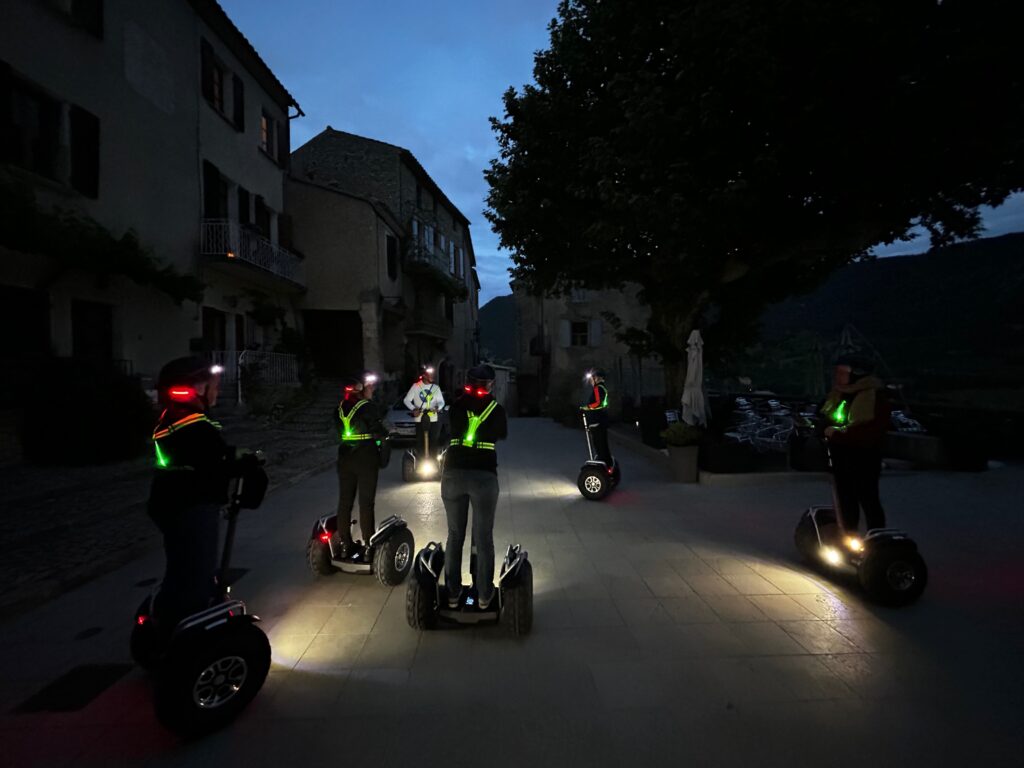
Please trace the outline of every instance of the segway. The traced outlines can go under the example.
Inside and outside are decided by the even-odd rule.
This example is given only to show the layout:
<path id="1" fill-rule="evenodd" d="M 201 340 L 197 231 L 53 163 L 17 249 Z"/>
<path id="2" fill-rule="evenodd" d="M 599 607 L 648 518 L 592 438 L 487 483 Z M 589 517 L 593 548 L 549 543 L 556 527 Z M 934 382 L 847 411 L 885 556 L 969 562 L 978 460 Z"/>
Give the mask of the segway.
<path id="1" fill-rule="evenodd" d="M 811 567 L 831 573 L 856 578 L 869 598 L 883 605 L 894 606 L 909 605 L 920 597 L 927 585 L 927 568 L 915 542 L 902 530 L 891 528 L 870 529 L 864 538 L 843 529 L 840 503 L 835 481 L 831 452 L 828 441 L 824 440 L 833 498 L 833 506 L 812 506 L 803 513 L 794 533 L 796 549 Z"/>
<path id="2" fill-rule="evenodd" d="M 444 450 L 432 451 L 429 429 L 424 432 L 424 444 L 422 454 L 423 458 L 419 457 L 414 447 L 409 448 L 404 452 L 402 462 L 402 482 L 413 482 L 419 480 L 430 480 L 439 479 L 443 465 Z M 425 413 L 422 418 L 427 418 Z"/>
<path id="3" fill-rule="evenodd" d="M 577 484 L 580 491 L 585 499 L 597 501 L 605 498 L 612 489 L 618 485 L 621 479 L 621 472 L 617 461 L 613 456 L 611 466 L 599 459 L 595 450 L 592 432 L 598 425 L 593 414 L 586 410 L 582 410 L 582 416 L 587 443 L 589 458 L 580 468 Z"/>
<path id="4" fill-rule="evenodd" d="M 356 542 L 352 550 L 342 558 L 339 545 L 334 535 L 337 529 L 337 515 L 325 515 L 314 524 L 307 548 L 307 560 L 312 573 L 319 575 L 329 575 L 339 570 L 343 572 L 368 575 L 372 573 L 383 586 L 394 586 L 399 584 L 408 576 L 414 552 L 414 538 L 406 523 L 400 516 L 391 515 L 380 523 L 368 543 Z"/>
<path id="5" fill-rule="evenodd" d="M 156 715 L 165 726 L 185 737 L 196 737 L 225 726 L 249 704 L 263 685 L 271 663 L 270 645 L 267 637 L 257 624 L 259 617 L 248 612 L 245 603 L 230 596 L 231 588 L 227 580 L 238 516 L 241 509 L 254 509 L 260 506 L 267 488 L 267 479 L 259 455 L 242 456 L 241 475 L 234 483 L 226 513 L 228 523 L 217 583 L 221 590 L 220 600 L 209 608 L 186 617 L 172 627 L 165 627 L 154 613 L 155 592 L 146 598 L 136 611 L 130 644 L 131 656 L 140 666 L 154 673 Z"/>
<path id="6" fill-rule="evenodd" d="M 453 609 L 448 607 L 448 588 L 440 583 L 444 568 L 444 552 L 440 543 L 430 542 L 416 557 L 406 596 L 406 616 L 409 626 L 418 630 L 435 629 L 440 622 L 463 625 L 500 623 L 516 636 L 526 635 L 531 631 L 533 618 L 533 584 L 532 569 L 527 552 L 518 545 L 508 545 L 500 571 L 495 596 L 485 610 L 480 608 L 476 584 L 463 589 L 459 596 L 459 606 Z M 471 557 L 471 572 L 475 573 L 475 553 Z"/>

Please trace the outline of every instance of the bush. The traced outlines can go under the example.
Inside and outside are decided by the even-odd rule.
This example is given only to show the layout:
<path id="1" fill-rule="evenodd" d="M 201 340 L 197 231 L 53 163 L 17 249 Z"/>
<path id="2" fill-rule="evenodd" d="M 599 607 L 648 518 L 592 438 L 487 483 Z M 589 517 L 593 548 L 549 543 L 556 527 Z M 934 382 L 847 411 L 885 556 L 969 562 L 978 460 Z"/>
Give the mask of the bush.
<path id="1" fill-rule="evenodd" d="M 659 434 L 667 445 L 672 446 L 681 447 L 699 445 L 705 436 L 705 430 L 699 427 L 693 426 L 681 421 L 671 424 Z"/>
<path id="2" fill-rule="evenodd" d="M 87 465 L 130 459 L 147 450 L 157 414 L 153 403 L 143 390 L 137 378 L 121 374 L 108 365 L 63 359 L 50 359 L 41 364 L 28 381 L 28 387 L 21 401 L 24 410 L 20 435 L 25 460 L 36 464 L 55 465 Z"/>

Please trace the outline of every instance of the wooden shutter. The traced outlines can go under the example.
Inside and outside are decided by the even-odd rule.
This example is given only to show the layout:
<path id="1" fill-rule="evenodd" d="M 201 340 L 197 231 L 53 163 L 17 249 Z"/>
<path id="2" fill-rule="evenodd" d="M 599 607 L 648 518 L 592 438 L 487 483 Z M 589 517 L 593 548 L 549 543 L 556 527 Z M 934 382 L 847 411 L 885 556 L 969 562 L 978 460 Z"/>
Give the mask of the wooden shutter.
<path id="1" fill-rule="evenodd" d="M 233 75 L 233 121 L 234 125 L 238 131 L 244 131 L 245 127 L 244 112 L 244 85 L 241 79 L 237 75 Z"/>
<path id="2" fill-rule="evenodd" d="M 283 168 L 287 169 L 289 165 L 289 152 L 288 125 L 277 122 L 276 127 L 277 153 L 277 162 Z"/>
<path id="3" fill-rule="evenodd" d="M 559 345 L 564 348 L 568 348 L 571 344 L 571 322 L 567 319 L 563 319 L 559 321 Z"/>
<path id="4" fill-rule="evenodd" d="M 240 223 L 245 224 L 251 223 L 252 217 L 250 211 L 250 192 L 242 186 L 238 186 L 238 219 Z"/>
<path id="5" fill-rule="evenodd" d="M 278 241 L 280 246 L 290 250 L 293 248 L 293 227 L 291 215 L 286 214 L 278 214 L 277 220 L 278 222 Z"/>
<path id="6" fill-rule="evenodd" d="M 212 47 L 205 39 L 201 39 L 201 88 L 203 97 L 208 101 L 212 103 L 214 98 L 213 85 L 213 75 L 214 59 Z"/>
<path id="7" fill-rule="evenodd" d="M 81 107 L 72 104 L 70 111 L 70 148 L 71 168 L 70 181 L 73 188 L 90 198 L 97 198 L 99 189 L 99 159 L 100 125 L 97 117 Z"/>

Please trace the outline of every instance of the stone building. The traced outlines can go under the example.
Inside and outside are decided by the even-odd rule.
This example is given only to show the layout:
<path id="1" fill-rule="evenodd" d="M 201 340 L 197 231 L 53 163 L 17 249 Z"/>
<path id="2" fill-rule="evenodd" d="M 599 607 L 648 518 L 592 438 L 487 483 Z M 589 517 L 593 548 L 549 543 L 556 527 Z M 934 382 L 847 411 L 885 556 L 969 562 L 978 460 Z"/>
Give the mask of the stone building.
<path id="1" fill-rule="evenodd" d="M 55 208 L 76 219 L 79 229 L 64 227 L 68 242 L 51 242 L 19 221 L 0 235 L 0 356 L 15 362 L 52 355 L 105 361 L 150 380 L 164 360 L 194 349 L 229 357 L 244 347 L 270 349 L 282 322 L 297 322 L 295 304 L 303 291 L 302 261 L 288 249 L 290 228 L 284 213 L 284 186 L 289 158 L 289 119 L 302 114 L 296 102 L 215 0 L 47 0 L 5 1 L 0 32 L 0 179 L 7 204 L 14 200 L 41 222 L 55 222 Z M 73 238 L 77 231 L 110 248 L 90 251 Z M 199 282 L 187 299 L 178 290 L 189 275 Z"/>
<path id="2" fill-rule="evenodd" d="M 658 360 L 636 357 L 616 336 L 616 330 L 605 316 L 608 312 L 621 322 L 622 327 L 645 327 L 649 311 L 637 301 L 637 288 L 629 287 L 620 291 L 575 289 L 565 296 L 538 296 L 528 293 L 521 284 L 513 282 L 518 337 L 517 384 L 520 408 L 523 413 L 549 412 L 556 413 L 573 408 L 585 394 L 584 375 L 587 370 L 600 367 L 606 371 L 611 392 L 613 414 L 617 415 L 624 403 L 638 404 L 643 397 L 663 396 L 665 392 L 664 372 Z"/>
<path id="3" fill-rule="evenodd" d="M 297 245 L 305 258 L 309 290 L 302 305 L 306 336 L 318 365 L 339 373 L 364 366 L 379 369 L 399 387 L 406 385 L 421 363 L 438 366 L 442 388 L 460 387 L 466 370 L 476 362 L 479 287 L 468 219 L 458 210 L 408 149 L 328 128 L 292 153 L 292 178 L 289 184 L 289 211 L 296 223 Z M 336 350 L 344 345 L 346 351 L 339 357 Z"/>

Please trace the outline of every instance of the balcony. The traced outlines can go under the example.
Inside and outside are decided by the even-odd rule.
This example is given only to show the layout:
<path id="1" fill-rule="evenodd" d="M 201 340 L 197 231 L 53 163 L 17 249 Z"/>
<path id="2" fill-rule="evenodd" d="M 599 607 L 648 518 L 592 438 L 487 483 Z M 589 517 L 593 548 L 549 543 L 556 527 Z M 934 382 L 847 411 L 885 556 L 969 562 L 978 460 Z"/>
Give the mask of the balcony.
<path id="1" fill-rule="evenodd" d="M 301 270 L 302 261 L 286 249 L 272 242 L 257 231 L 236 221 L 217 219 L 204 219 L 201 224 L 200 254 L 217 259 L 243 263 L 300 287 L 304 286 Z"/>
<path id="2" fill-rule="evenodd" d="M 415 244 L 406 250 L 405 267 L 406 271 L 414 275 L 421 275 L 432 281 L 444 294 L 460 299 L 466 296 L 466 287 L 463 279 L 451 273 L 449 269 L 450 264 L 448 256 L 436 248 Z"/>
<path id="3" fill-rule="evenodd" d="M 452 326 L 443 314 L 417 309 L 407 318 L 406 333 L 410 335 L 425 336 L 446 340 L 452 336 Z"/>

